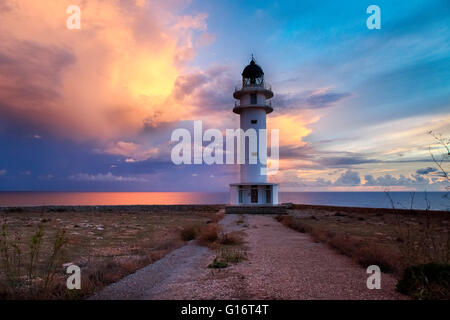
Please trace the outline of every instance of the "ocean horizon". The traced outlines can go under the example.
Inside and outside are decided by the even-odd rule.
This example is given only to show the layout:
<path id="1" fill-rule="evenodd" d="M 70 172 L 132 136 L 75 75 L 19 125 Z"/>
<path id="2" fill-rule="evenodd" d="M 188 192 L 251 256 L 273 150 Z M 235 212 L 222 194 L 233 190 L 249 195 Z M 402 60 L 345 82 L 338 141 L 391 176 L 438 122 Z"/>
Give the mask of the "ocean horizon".
<path id="1" fill-rule="evenodd" d="M 181 205 L 204 204 L 227 204 L 229 200 L 229 193 L 225 192 L 0 192 L 0 207 L 58 206 L 142 205 Z M 392 203 L 388 195 L 384 192 L 280 192 L 279 199 L 281 203 L 289 202 L 299 204 L 360 207 L 379 208 L 392 208 Z M 411 192 L 389 192 L 396 209 L 425 209 L 429 206 L 429 210 L 450 210 L 450 199 L 446 196 L 448 192 L 415 192 L 413 202 Z"/>

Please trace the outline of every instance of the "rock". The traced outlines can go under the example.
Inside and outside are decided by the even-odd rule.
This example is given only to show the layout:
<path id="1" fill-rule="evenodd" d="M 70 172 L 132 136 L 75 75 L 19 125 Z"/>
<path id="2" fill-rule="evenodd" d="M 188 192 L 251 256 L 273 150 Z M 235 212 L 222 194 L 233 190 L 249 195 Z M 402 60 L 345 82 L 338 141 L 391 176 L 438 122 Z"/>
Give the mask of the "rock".
<path id="1" fill-rule="evenodd" d="M 294 208 L 294 204 L 292 203 L 282 203 L 281 205 L 285 206 L 287 209 L 291 209 Z"/>

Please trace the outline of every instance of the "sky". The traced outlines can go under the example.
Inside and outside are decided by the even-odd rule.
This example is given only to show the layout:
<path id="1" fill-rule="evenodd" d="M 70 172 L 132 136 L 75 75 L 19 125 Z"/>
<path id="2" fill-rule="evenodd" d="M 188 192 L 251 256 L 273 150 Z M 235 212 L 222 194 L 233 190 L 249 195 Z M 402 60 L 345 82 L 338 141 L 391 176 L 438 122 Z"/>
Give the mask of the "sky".
<path id="1" fill-rule="evenodd" d="M 280 129 L 280 169 L 269 180 L 280 184 L 280 191 L 443 191 L 448 185 L 430 155 L 440 159 L 446 152 L 428 132 L 432 131 L 450 139 L 450 4 L 449 0 L 372 1 L 258 1 L 166 0 L 162 1 L 132 0 L 52 0 L 38 1 L 0 0 L 0 191 L 228 191 L 228 184 L 239 181 L 239 168 L 235 165 L 175 165 L 171 160 L 171 133 L 180 127 L 193 131 L 193 122 L 201 120 L 204 128 L 228 129 L 239 127 L 239 117 L 231 111 L 235 101 L 232 94 L 253 54 L 275 94 L 272 104 L 274 112 L 268 115 L 268 129 Z M 367 29 L 367 6 L 377 4 L 381 13 L 381 29 Z M 66 22 L 70 15 L 65 11 L 69 5 L 78 5 L 81 11 L 81 29 L 67 29 Z M 448 157 L 441 165 L 449 169 Z"/>

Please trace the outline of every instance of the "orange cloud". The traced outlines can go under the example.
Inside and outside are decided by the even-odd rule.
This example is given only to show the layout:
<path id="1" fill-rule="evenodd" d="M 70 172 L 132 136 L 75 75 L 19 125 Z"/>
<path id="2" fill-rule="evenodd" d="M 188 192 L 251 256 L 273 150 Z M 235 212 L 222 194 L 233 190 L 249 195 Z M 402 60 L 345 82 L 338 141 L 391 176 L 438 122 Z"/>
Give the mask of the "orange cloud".
<path id="1" fill-rule="evenodd" d="M 310 134 L 313 131 L 307 126 L 314 123 L 319 120 L 319 116 L 311 116 L 311 117 L 289 113 L 275 116 L 270 115 L 267 119 L 269 129 L 279 129 L 280 145 L 286 146 L 287 145 L 299 147 L 301 146 L 305 146 L 307 143 L 303 141 L 303 138 Z"/>
<path id="2" fill-rule="evenodd" d="M 159 152 L 159 148 L 146 148 L 141 145 L 131 142 L 120 141 L 112 145 L 111 145 L 105 149 L 99 150 L 95 150 L 101 153 L 106 153 L 115 155 L 119 155 L 127 157 L 131 157 L 133 158 L 128 158 L 126 162 L 132 162 L 146 160 L 152 157 L 157 156 Z"/>
<path id="3" fill-rule="evenodd" d="M 133 136 L 147 126 L 157 126 L 163 122 L 175 121 L 187 118 L 191 111 L 179 105 L 173 95 L 175 82 L 182 72 L 185 64 L 193 56 L 196 33 L 200 38 L 206 31 L 206 15 L 202 13 L 191 16 L 173 14 L 174 10 L 183 1 L 168 1 L 164 3 L 143 0 L 131 1 L 108 1 L 94 0 L 74 2 L 61 0 L 35 1 L 3 0 L 0 16 L 0 99 L 0 112 L 22 120 L 61 136 L 79 141 L 89 140 L 110 141 Z M 78 4 L 81 9 L 81 30 L 70 30 L 66 28 L 67 13 L 66 8 L 72 4 Z"/>

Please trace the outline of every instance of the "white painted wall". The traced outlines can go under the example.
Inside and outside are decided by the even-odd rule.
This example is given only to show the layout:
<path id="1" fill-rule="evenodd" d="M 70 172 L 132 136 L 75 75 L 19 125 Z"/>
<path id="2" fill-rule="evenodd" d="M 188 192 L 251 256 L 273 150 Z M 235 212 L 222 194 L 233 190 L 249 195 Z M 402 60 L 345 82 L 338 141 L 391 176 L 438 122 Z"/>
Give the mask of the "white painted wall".
<path id="1" fill-rule="evenodd" d="M 265 183 L 267 179 L 266 175 L 261 175 L 261 169 L 266 167 L 266 164 L 261 164 L 260 160 L 260 156 L 264 151 L 267 155 L 267 136 L 266 134 L 262 141 L 262 147 L 260 150 L 259 133 L 259 129 L 266 129 L 266 112 L 263 108 L 251 107 L 243 109 L 240 115 L 240 126 L 245 132 L 250 128 L 255 129 L 257 134 L 257 144 L 256 148 L 257 152 L 257 164 L 249 164 L 249 146 L 248 141 L 241 141 L 241 143 L 245 143 L 245 164 L 240 165 L 240 173 L 241 183 Z M 245 94 L 241 99 L 241 106 L 247 105 L 250 101 L 250 94 Z M 258 102 L 265 103 L 265 96 L 260 93 L 257 96 Z M 252 120 L 256 120 L 257 124 L 252 124 Z"/>
<path id="2" fill-rule="evenodd" d="M 230 203 L 234 205 L 235 205 L 239 204 L 238 199 L 239 201 L 238 194 L 238 186 L 236 186 L 232 185 L 231 187 L 230 185 Z"/>
<path id="3" fill-rule="evenodd" d="M 278 185 L 273 185 L 272 194 L 273 203 L 271 204 L 278 205 Z"/>

